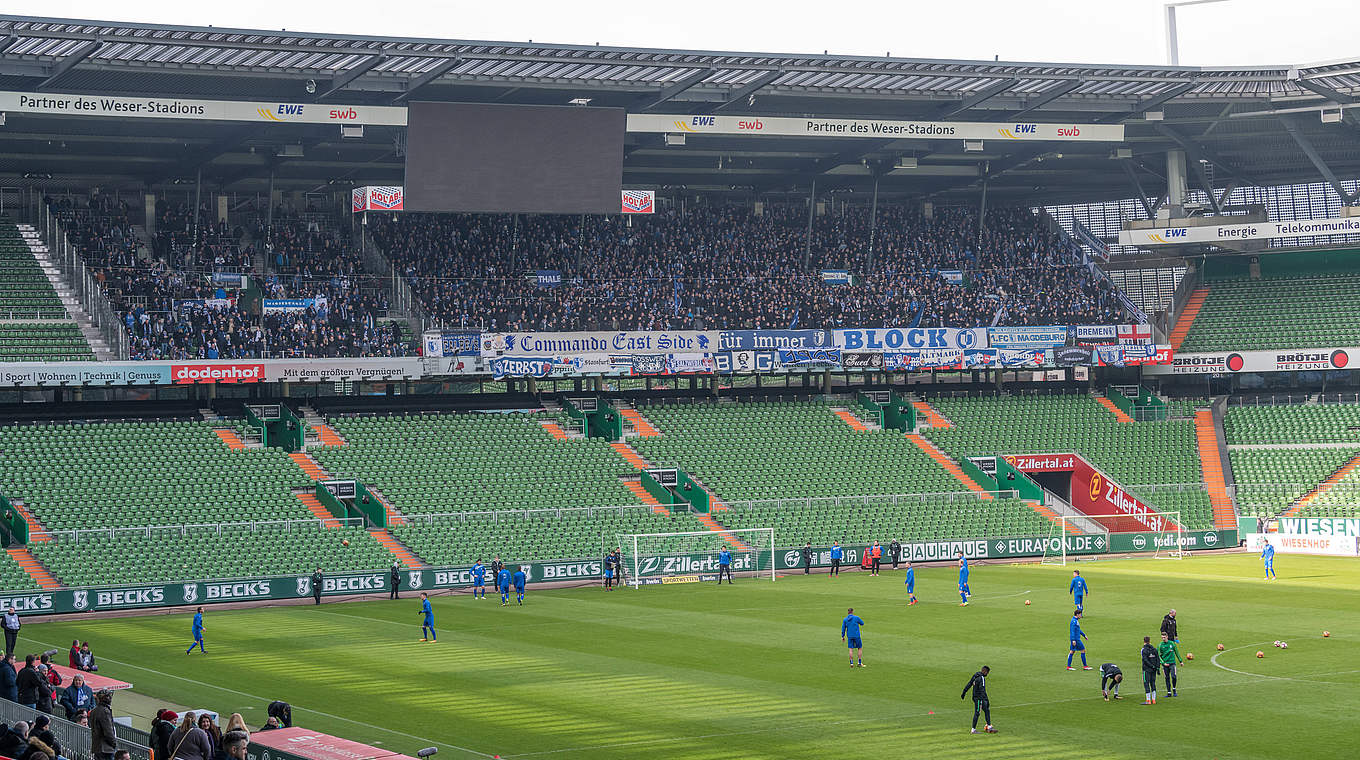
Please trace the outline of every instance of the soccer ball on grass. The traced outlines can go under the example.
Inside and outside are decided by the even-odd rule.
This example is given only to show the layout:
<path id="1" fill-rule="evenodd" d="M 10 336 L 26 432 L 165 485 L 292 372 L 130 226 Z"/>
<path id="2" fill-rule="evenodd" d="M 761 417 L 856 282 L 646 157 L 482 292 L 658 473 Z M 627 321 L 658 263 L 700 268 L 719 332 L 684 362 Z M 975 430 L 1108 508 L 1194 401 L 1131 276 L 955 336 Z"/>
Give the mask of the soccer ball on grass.
<path id="1" fill-rule="evenodd" d="M 1325 630 L 1322 632 L 1323 637 L 1330 637 L 1330 632 Z"/>
<path id="2" fill-rule="evenodd" d="M 1281 649 L 1285 649 L 1289 647 L 1286 641 L 1281 641 L 1279 645 Z"/>
<path id="3" fill-rule="evenodd" d="M 1029 599 L 1025 600 L 1025 604 L 1026 606 L 1030 606 L 1031 604 L 1031 600 L 1027 600 Z"/>
<path id="4" fill-rule="evenodd" d="M 1263 651 L 1258 651 L 1255 656 L 1259 659 L 1264 657 L 1265 656 Z"/>
<path id="5" fill-rule="evenodd" d="M 1193 653 L 1187 653 L 1185 659 L 1188 661 L 1194 660 L 1194 656 Z"/>
<path id="6" fill-rule="evenodd" d="M 1218 643 L 1220 644 L 1217 644 L 1217 651 L 1224 651 L 1224 646 L 1222 643 Z"/>

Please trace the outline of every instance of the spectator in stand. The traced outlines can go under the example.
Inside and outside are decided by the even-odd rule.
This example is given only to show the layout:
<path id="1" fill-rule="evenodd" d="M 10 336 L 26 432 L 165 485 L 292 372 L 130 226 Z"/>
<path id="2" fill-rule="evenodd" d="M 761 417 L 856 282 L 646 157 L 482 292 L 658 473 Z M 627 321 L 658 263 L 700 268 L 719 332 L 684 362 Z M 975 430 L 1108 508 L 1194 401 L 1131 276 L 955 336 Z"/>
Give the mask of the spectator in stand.
<path id="1" fill-rule="evenodd" d="M 274 716 L 269 716 L 265 724 L 261 727 L 261 731 L 281 729 L 280 719 Z"/>
<path id="2" fill-rule="evenodd" d="M 78 655 L 78 662 L 77 669 L 86 672 L 97 672 L 98 668 L 91 651 L 88 642 L 82 642 Z"/>
<path id="3" fill-rule="evenodd" d="M 34 757 L 34 752 L 45 754 L 53 760 L 61 756 L 62 748 L 55 735 L 50 729 L 51 719 L 45 715 L 39 715 L 35 719 L 29 733 L 29 754 L 19 760 L 27 760 Z M 35 751 L 34 741 L 39 742 Z"/>
<path id="4" fill-rule="evenodd" d="M 116 747 L 116 739 L 113 716 L 111 705 L 112 697 L 112 691 L 102 690 L 95 695 L 95 707 L 89 714 L 89 722 L 91 734 L 91 750 L 97 760 L 111 760 Z"/>
<path id="5" fill-rule="evenodd" d="M 73 640 L 72 644 L 68 652 L 68 666 L 74 669 L 79 669 L 79 661 L 80 645 L 79 640 Z"/>
<path id="6" fill-rule="evenodd" d="M 0 756 L 17 759 L 26 749 L 28 740 L 28 724 L 23 721 L 17 721 L 0 733 Z"/>
<path id="7" fill-rule="evenodd" d="M 38 700 L 35 708 L 40 712 L 51 715 L 54 711 L 56 701 L 55 694 L 55 687 L 52 682 L 53 676 L 60 680 L 60 676 L 54 673 L 46 663 L 41 663 L 36 667 L 43 682 L 37 692 Z"/>
<path id="8" fill-rule="evenodd" d="M 215 724 L 211 715 L 205 712 L 198 717 L 197 725 L 207 736 L 211 744 L 215 748 L 220 748 L 222 732 L 220 728 Z"/>
<path id="9" fill-rule="evenodd" d="M 154 760 L 169 760 L 170 754 L 169 739 L 176 729 L 179 718 L 177 713 L 167 708 L 161 708 L 151 723 L 150 742 L 154 755 Z"/>
<path id="10" fill-rule="evenodd" d="M 48 688 L 46 680 L 36 669 L 37 656 L 30 654 L 25 656 L 25 666 L 19 670 L 16 677 L 17 697 L 17 702 L 31 709 L 36 709 L 41 698 L 40 693 Z"/>
<path id="11" fill-rule="evenodd" d="M 223 735 L 223 750 L 222 757 L 226 760 L 247 760 L 247 750 L 249 742 L 249 734 L 244 731 L 229 731 Z"/>
<path id="12" fill-rule="evenodd" d="M 248 736 L 249 732 L 243 717 L 240 713 L 232 713 L 229 717 L 227 724 L 223 729 L 223 734 L 229 733 L 235 731 L 245 732 Z"/>
<path id="13" fill-rule="evenodd" d="M 17 702 L 17 672 L 14 666 L 14 654 L 7 651 L 0 660 L 0 697 L 11 702 Z"/>
<path id="14" fill-rule="evenodd" d="M 77 714 L 83 711 L 89 712 L 94 706 L 94 694 L 81 675 L 74 675 L 70 685 L 65 688 L 61 696 L 60 703 L 68 720 L 74 720 Z"/>
<path id="15" fill-rule="evenodd" d="M 198 717 L 192 712 L 186 712 L 179 726 L 171 736 L 169 741 L 171 756 L 171 760 L 213 760 L 215 752 L 213 746 L 208 736 L 198 724 Z"/>

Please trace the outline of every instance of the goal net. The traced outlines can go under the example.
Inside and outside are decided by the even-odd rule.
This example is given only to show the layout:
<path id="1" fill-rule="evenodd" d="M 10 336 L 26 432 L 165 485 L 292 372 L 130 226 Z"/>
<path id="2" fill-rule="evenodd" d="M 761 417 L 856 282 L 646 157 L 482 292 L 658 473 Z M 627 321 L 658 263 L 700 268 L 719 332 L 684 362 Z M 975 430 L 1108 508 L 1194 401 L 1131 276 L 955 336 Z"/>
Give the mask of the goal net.
<path id="1" fill-rule="evenodd" d="M 729 567 L 732 573 L 771 581 L 775 580 L 775 548 L 773 528 L 747 528 L 715 531 L 642 534 L 616 534 L 616 545 L 622 553 L 623 577 L 618 580 L 636 588 L 648 585 L 709 581 L 718 579 L 720 552 L 725 548 L 729 553 Z"/>
<path id="2" fill-rule="evenodd" d="M 1065 566 L 1068 561 L 1067 545 L 1065 538 L 1069 531 L 1070 523 L 1066 515 L 1057 514 L 1050 523 L 1048 536 L 1044 546 L 1044 554 L 1040 564 Z"/>
<path id="3" fill-rule="evenodd" d="M 1148 530 L 1146 526 L 1140 526 L 1136 530 L 1112 532 L 1110 536 L 1110 551 L 1117 553 L 1122 552 L 1151 553 L 1154 558 L 1163 559 L 1184 559 L 1184 531 L 1180 512 L 1176 512 L 1161 512 L 1144 519 L 1157 529 Z"/>

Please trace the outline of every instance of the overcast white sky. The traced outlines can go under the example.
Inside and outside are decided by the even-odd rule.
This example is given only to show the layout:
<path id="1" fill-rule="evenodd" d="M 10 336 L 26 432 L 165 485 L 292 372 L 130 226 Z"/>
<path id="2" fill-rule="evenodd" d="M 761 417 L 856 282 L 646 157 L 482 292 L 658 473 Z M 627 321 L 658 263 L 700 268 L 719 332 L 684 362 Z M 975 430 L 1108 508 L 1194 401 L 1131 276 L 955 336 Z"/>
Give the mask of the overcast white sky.
<path id="1" fill-rule="evenodd" d="M 688 0 L 406 0 L 395 2 L 344 0 L 228 0 L 224 2 L 186 2 L 182 0 L 47 0 L 24 11 L 57 17 L 357 34 L 744 51 L 943 58 L 1159 65 L 1166 62 L 1162 4 L 1159 0 Z M 1360 0 L 1229 0 L 1223 3 L 1178 9 L 1182 64 L 1188 65 L 1294 64 L 1360 58 Z"/>

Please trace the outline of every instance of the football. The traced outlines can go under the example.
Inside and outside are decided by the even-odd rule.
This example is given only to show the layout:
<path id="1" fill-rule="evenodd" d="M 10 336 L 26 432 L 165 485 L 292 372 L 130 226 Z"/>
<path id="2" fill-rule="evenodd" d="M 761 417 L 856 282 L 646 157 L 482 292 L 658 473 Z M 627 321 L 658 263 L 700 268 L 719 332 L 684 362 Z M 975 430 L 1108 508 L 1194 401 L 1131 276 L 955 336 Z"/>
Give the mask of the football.
<path id="1" fill-rule="evenodd" d="M 1281 640 L 1280 644 L 1280 648 L 1283 649 L 1287 648 L 1288 646 L 1287 642 Z"/>
<path id="2" fill-rule="evenodd" d="M 1224 650 L 1224 646 L 1222 643 L 1218 643 L 1220 644 L 1217 644 L 1217 651 L 1222 651 Z"/>
<path id="3" fill-rule="evenodd" d="M 1259 658 L 1264 658 L 1264 652 L 1258 650 L 1257 654 L 1256 652 L 1256 657 Z"/>
<path id="4" fill-rule="evenodd" d="M 1280 640 L 1276 640 L 1273 642 L 1273 646 L 1277 648 L 1281 647 L 1282 642 Z"/>
<path id="5" fill-rule="evenodd" d="M 1325 630 L 1322 632 L 1323 637 L 1330 637 L 1330 632 Z"/>
<path id="6" fill-rule="evenodd" d="M 1190 661 L 1194 659 L 1194 657 L 1193 653 L 1187 653 L 1186 656 L 1186 661 Z"/>
<path id="7" fill-rule="evenodd" d="M 1030 606 L 1031 604 L 1031 600 L 1026 599 L 1025 604 L 1026 606 Z"/>

